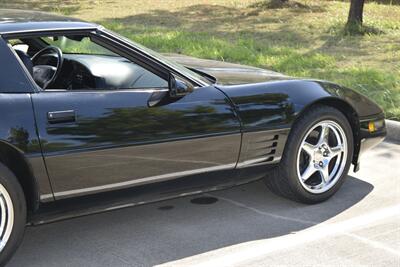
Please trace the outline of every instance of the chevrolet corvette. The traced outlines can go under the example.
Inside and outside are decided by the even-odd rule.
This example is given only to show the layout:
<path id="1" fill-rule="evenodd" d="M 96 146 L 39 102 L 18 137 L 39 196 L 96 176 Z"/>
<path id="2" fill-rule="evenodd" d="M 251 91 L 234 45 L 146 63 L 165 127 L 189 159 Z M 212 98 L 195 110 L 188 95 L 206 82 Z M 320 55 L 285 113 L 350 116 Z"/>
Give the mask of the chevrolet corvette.
<path id="1" fill-rule="evenodd" d="M 328 81 L 290 77 L 273 71 L 219 61 L 201 59 L 175 54 L 159 54 L 96 24 L 40 12 L 9 10 L 0 10 L 0 117 L 0 263 L 5 264 L 14 253 L 22 239 L 25 226 L 47 223 L 78 216 L 225 188 L 261 179 L 272 192 L 295 201 L 312 204 L 327 200 L 342 186 L 352 164 L 355 172 L 359 169 L 361 153 L 382 141 L 386 134 L 383 110 L 366 97 L 352 90 Z"/>

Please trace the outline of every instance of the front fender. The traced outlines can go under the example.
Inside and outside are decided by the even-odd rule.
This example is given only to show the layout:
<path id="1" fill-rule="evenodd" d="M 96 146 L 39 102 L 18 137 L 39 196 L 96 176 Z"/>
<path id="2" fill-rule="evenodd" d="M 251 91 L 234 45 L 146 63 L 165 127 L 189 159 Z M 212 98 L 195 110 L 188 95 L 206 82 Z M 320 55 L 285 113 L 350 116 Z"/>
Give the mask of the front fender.
<path id="1" fill-rule="evenodd" d="M 229 86 L 218 86 L 231 100 L 239 115 L 241 121 L 243 134 L 242 149 L 239 164 L 245 162 L 259 162 L 268 158 L 272 162 L 279 161 L 283 153 L 285 143 L 291 127 L 298 116 L 309 107 L 316 103 L 344 103 L 355 113 L 356 121 L 352 125 L 356 133 L 355 144 L 356 149 L 353 163 L 357 164 L 358 158 L 359 145 L 362 137 L 357 134 L 360 132 L 360 121 L 373 117 L 383 117 L 383 110 L 375 103 L 364 96 L 350 89 L 329 82 L 308 80 L 279 80 L 256 84 L 252 84 Z M 275 144 L 271 150 L 274 154 L 266 154 L 273 157 L 260 156 L 260 146 L 271 146 Z"/>
<path id="2" fill-rule="evenodd" d="M 345 102 L 353 108 L 359 118 L 370 117 L 379 114 L 383 112 L 379 106 L 369 99 L 353 90 L 329 82 L 308 80 L 285 80 L 283 81 L 275 81 L 257 84 L 253 84 L 230 86 L 219 86 L 219 89 L 226 93 L 233 103 L 242 119 L 243 129 L 250 129 L 255 127 L 268 128 L 285 125 L 289 127 L 293 122 L 296 116 L 309 106 L 319 101 L 326 99 L 338 99 Z"/>

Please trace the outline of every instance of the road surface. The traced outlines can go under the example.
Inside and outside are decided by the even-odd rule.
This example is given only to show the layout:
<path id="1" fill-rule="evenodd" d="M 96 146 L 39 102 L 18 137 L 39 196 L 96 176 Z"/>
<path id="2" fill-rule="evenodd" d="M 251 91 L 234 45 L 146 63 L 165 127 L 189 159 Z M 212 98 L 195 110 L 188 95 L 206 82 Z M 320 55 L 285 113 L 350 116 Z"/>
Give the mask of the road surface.
<path id="1" fill-rule="evenodd" d="M 261 181 L 234 188 L 205 195 L 187 197 L 147 205 L 94 215 L 27 229 L 23 243 L 8 266 L 203 266 L 267 266 L 274 265 L 287 266 L 291 265 L 356 266 L 368 265 L 373 266 L 400 266 L 400 145 L 383 143 L 363 156 L 361 163 L 361 170 L 357 174 L 351 173 L 340 191 L 325 203 L 309 206 L 296 203 L 276 196 L 266 189 Z"/>

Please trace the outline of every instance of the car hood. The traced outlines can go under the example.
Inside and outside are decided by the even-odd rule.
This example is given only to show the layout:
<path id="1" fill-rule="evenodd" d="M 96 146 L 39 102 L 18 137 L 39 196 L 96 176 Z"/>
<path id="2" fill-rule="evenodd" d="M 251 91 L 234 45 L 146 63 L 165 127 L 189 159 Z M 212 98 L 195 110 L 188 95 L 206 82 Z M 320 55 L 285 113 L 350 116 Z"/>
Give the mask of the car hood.
<path id="1" fill-rule="evenodd" d="M 256 83 L 260 83 L 275 80 L 288 80 L 292 78 L 276 72 L 259 68 L 214 60 L 201 59 L 177 54 L 164 54 L 167 58 L 176 62 L 188 68 L 200 71 L 212 76 L 216 79 L 216 84 L 223 85 L 235 85 Z"/>

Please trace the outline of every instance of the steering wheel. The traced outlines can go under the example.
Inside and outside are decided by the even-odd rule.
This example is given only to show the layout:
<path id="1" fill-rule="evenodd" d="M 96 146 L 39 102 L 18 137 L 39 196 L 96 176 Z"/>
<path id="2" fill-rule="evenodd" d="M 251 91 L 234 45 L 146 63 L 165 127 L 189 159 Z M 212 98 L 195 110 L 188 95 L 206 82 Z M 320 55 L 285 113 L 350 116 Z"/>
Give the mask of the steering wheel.
<path id="1" fill-rule="evenodd" d="M 35 81 L 41 88 L 46 89 L 49 85 L 55 81 L 60 74 L 63 62 L 63 55 L 61 49 L 55 46 L 47 46 L 41 50 L 36 53 L 32 58 L 33 68 L 33 77 Z M 57 58 L 57 62 L 56 66 L 48 65 L 37 65 L 39 58 L 43 56 L 50 54 L 55 54 Z"/>

